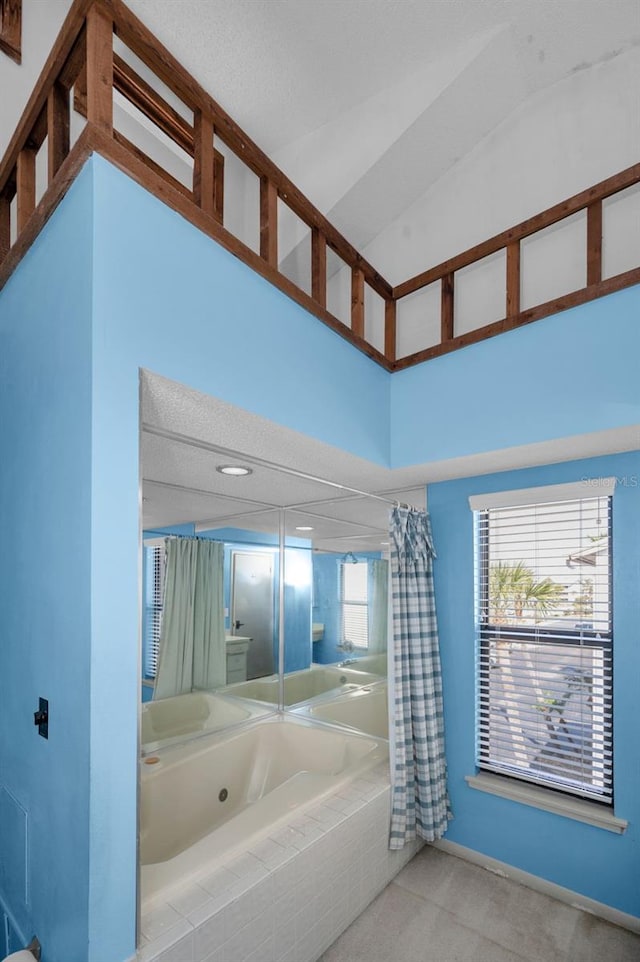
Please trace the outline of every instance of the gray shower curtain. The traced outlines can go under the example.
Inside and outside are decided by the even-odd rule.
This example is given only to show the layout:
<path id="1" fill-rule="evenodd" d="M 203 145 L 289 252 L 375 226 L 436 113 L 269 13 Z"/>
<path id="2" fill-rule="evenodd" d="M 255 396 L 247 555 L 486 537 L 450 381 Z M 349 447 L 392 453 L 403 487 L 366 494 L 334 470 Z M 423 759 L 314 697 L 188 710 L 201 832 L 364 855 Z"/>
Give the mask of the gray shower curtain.
<path id="1" fill-rule="evenodd" d="M 385 653 L 387 649 L 388 601 L 389 586 L 388 581 L 388 562 L 383 559 L 369 560 L 369 574 L 368 595 L 369 599 L 368 614 L 368 649 L 371 654 Z"/>
<path id="2" fill-rule="evenodd" d="M 204 539 L 172 537 L 165 540 L 166 562 L 162 625 L 159 646 L 159 661 L 154 690 L 154 700 L 199 689 L 213 689 L 226 684 L 226 655 L 224 622 L 223 577 L 224 545 L 218 542 Z"/>

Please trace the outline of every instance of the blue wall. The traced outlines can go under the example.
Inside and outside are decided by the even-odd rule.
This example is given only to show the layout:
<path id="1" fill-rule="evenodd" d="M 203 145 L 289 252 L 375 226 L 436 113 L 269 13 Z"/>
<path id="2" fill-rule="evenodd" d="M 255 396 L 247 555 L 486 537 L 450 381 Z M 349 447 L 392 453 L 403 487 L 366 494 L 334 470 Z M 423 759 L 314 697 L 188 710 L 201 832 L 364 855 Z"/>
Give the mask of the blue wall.
<path id="1" fill-rule="evenodd" d="M 120 361 L 120 378 L 137 394 L 137 367 L 141 366 L 378 463 L 388 462 L 390 375 L 288 297 L 101 158 L 93 156 L 96 213 L 95 252 L 96 355 L 101 368 Z"/>
<path id="2" fill-rule="evenodd" d="M 0 447 L 3 453 L 0 480 L 0 528 L 3 540 L 0 565 L 0 793 L 0 900 L 10 918 L 11 949 L 22 947 L 36 931 L 44 948 L 44 962 L 88 962 L 88 928 L 90 805 L 91 493 L 91 328 L 92 170 L 86 167 L 0 294 Z M 32 718 L 40 695 L 50 700 L 49 740 L 39 737 Z M 130 946 L 133 933 L 129 911 L 119 922 Z M 121 826 L 130 847 L 135 851 L 135 832 Z M 120 763 L 135 772 L 135 756 L 121 757 Z"/>
<path id="3" fill-rule="evenodd" d="M 390 462 L 393 467 L 469 455 L 640 423 L 640 397 L 638 370 L 640 351 L 640 287 L 636 286 L 611 295 L 394 374 L 391 381 L 391 435 Z"/>
<path id="4" fill-rule="evenodd" d="M 92 420 L 92 675 L 91 753 L 102 762 L 92 770 L 91 798 L 90 945 L 103 950 L 94 962 L 122 962 L 122 944 L 132 945 L 136 771 L 131 759 L 138 699 L 138 386 L 139 368 L 145 368 L 376 462 L 395 465 L 469 453 L 640 421 L 636 368 L 638 289 L 630 290 L 392 377 L 272 286 L 106 162 L 95 156 L 91 161 L 94 210 Z M 513 404 L 504 404 L 505 389 L 537 391 L 532 414 L 513 417 Z M 117 893 L 104 868 L 108 852 L 117 868 Z M 486 392 L 484 405 L 469 404 L 481 387 Z M 577 384 L 597 384 L 596 391 L 575 390 Z"/>
<path id="5" fill-rule="evenodd" d="M 450 824 L 446 838 L 631 914 L 640 916 L 640 767 L 638 763 L 638 694 L 640 690 L 640 646 L 638 642 L 640 610 L 640 452 L 625 454 L 429 485 L 428 500 L 436 548 L 435 583 L 443 672 L 446 745 L 454 820 Z M 585 824 L 471 789 L 463 778 L 475 772 L 474 573 L 472 513 L 468 503 L 468 495 L 603 477 L 618 477 L 613 503 L 614 676 L 614 776 L 615 814 L 629 821 L 629 829 L 621 836 Z"/>
<path id="6" fill-rule="evenodd" d="M 316 554 L 313 559 L 313 621 L 324 625 L 323 640 L 313 643 L 313 661 L 323 664 L 330 664 L 341 660 L 347 655 L 336 648 L 340 641 L 339 594 L 339 556 L 335 554 Z"/>
<path id="7" fill-rule="evenodd" d="M 86 166 L 0 295 L 1 387 L 5 415 L 0 426 L 3 455 L 2 531 L 12 550 L 1 562 L 3 643 L 0 647 L 0 842 L 4 856 L 0 896 L 21 939 L 36 931 L 44 945 L 44 962 L 121 962 L 133 953 L 135 920 L 137 723 L 139 662 L 139 369 L 143 367 L 378 463 L 400 465 L 640 422 L 636 376 L 638 290 L 630 290 L 392 377 L 104 160 L 94 157 Z M 459 840 L 476 848 L 489 847 L 486 820 L 505 811 L 518 823 L 514 805 L 476 798 L 468 817 L 456 786 Z M 632 831 L 619 840 L 571 823 L 562 830 L 580 845 L 593 834 L 595 855 L 611 854 L 621 876 L 628 877 Z M 549 852 L 542 846 L 522 859 L 530 870 L 571 880 L 572 873 L 548 868 L 556 861 L 554 829 Z M 618 733 L 625 763 L 631 683 L 623 678 L 616 702 Z M 50 741 L 36 737 L 31 714 L 41 693 L 52 701 Z M 473 699 L 466 675 L 452 673 L 449 661 L 448 681 L 452 706 L 460 706 L 460 689 Z M 536 389 L 536 404 L 515 416 L 504 398 L 508 387 L 512 398 Z M 28 820 L 30 888 L 26 902 L 20 839 Z M 631 813 L 628 783 L 617 787 L 621 815 Z M 552 816 L 526 813 L 541 830 L 557 823 Z M 495 844 L 491 853 L 509 860 L 511 848 Z M 623 883 L 612 884 L 617 905 L 630 903 L 617 895 Z M 452 730 L 453 761 L 461 755 Z M 469 404 L 483 389 L 483 405 Z"/>
<path id="8" fill-rule="evenodd" d="M 129 759 L 136 728 L 139 627 L 139 539 L 138 534 L 139 368 L 146 368 L 379 463 L 387 460 L 389 429 L 389 375 L 227 252 L 99 157 L 92 157 L 94 213 L 92 455 L 93 489 L 92 516 L 92 670 L 97 683 L 92 693 L 93 717 L 91 749 L 99 759 L 91 819 L 98 828 L 91 866 L 101 864 L 102 846 L 111 845 L 113 862 L 130 881 L 108 897 L 98 878 L 94 880 L 97 898 L 90 903 L 90 927 L 95 944 L 104 947 L 100 962 L 120 962 L 127 954 L 119 948 L 132 929 L 136 903 L 132 895 L 135 855 L 136 767 Z"/>

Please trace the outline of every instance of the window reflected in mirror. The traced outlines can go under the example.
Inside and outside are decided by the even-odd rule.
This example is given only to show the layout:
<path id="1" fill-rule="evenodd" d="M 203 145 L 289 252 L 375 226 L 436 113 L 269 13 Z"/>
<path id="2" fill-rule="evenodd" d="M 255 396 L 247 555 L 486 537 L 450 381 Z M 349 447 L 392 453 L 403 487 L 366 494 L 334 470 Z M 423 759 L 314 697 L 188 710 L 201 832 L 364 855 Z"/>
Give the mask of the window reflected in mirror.
<path id="1" fill-rule="evenodd" d="M 362 498 L 336 502 L 334 494 L 330 513 L 328 503 L 301 511 L 286 511 L 287 538 L 307 528 L 307 542 L 297 552 L 306 551 L 311 569 L 312 582 L 310 635 L 311 652 L 308 666 L 292 659 L 291 651 L 302 651 L 300 631 L 285 634 L 284 708 L 321 724 L 338 725 L 388 738 L 387 682 L 388 562 L 384 556 L 386 529 L 376 527 L 385 521 L 388 507 L 377 500 L 365 505 Z M 352 515 L 353 520 L 335 515 Z"/>

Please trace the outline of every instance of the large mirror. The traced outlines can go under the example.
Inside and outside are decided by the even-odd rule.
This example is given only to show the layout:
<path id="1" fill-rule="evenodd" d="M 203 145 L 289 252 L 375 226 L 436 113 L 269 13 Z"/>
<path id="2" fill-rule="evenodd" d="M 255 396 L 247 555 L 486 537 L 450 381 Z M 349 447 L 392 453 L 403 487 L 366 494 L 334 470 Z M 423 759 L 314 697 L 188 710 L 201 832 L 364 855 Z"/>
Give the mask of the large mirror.
<path id="1" fill-rule="evenodd" d="M 279 550 L 278 513 L 272 510 L 252 512 L 251 518 L 207 518 L 199 511 L 187 510 L 180 523 L 170 523 L 174 510 L 184 512 L 190 491 L 177 492 L 172 482 L 155 481 L 144 486 L 143 572 L 141 726 L 142 751 L 145 755 L 189 737 L 205 734 L 250 720 L 273 709 L 273 705 L 244 702 L 233 696 L 234 688 L 259 677 L 277 677 L 279 669 L 278 600 L 278 560 Z M 220 506 L 229 506 L 225 499 L 217 499 Z M 203 498 L 198 488 L 196 501 Z"/>
<path id="2" fill-rule="evenodd" d="M 384 738 L 388 737 L 386 686 L 389 578 L 388 573 L 388 542 L 386 527 L 389 506 L 386 501 L 361 497 L 342 498 L 285 510 L 287 539 L 304 534 L 307 543 L 294 551 L 288 549 L 285 554 L 285 582 L 296 583 L 298 571 L 311 571 L 311 656 L 309 669 L 303 670 L 285 658 L 284 708 L 320 722 L 345 726 Z M 285 633 L 285 653 L 291 649 L 296 640 Z M 306 556 L 306 566 L 300 560 Z"/>
<path id="3" fill-rule="evenodd" d="M 335 459 L 315 462 L 316 475 L 295 465 L 295 457 L 279 463 L 266 455 L 258 433 L 243 437 L 243 451 L 218 444 L 212 438 L 229 435 L 230 417 L 221 425 L 211 425 L 201 410 L 207 401 L 182 388 L 191 403 L 191 417 L 176 427 L 147 400 L 141 431 L 143 570 L 141 714 L 142 753 L 150 763 L 161 749 L 226 728 L 249 723 L 280 708 L 303 715 L 323 725 L 341 725 L 386 738 L 388 733 L 386 692 L 388 603 L 388 517 L 394 494 L 369 495 L 347 482 Z M 171 385 L 171 410 L 181 386 Z"/>

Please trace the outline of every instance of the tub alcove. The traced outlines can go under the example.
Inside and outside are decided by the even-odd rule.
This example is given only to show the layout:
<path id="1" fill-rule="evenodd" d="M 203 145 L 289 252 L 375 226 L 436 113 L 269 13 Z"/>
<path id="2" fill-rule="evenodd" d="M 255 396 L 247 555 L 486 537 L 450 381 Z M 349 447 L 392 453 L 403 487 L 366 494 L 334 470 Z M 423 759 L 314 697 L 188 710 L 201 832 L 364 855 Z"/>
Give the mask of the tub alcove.
<path id="1" fill-rule="evenodd" d="M 270 962 L 313 962 L 417 851 L 415 844 L 398 853 L 387 849 L 390 791 L 388 761 L 387 649 L 388 599 L 388 514 L 395 495 L 368 493 L 382 484 L 371 465 L 263 419 L 155 375 L 142 372 L 141 448 L 143 569 L 140 790 L 139 957 L 142 962 L 167 962 L 184 957 L 197 962 Z M 219 603 L 212 606 L 215 628 L 205 641 L 205 655 L 218 666 L 205 686 L 195 664 L 201 656 L 183 648 L 177 603 L 172 597 L 177 570 L 168 541 L 189 540 L 189 557 L 201 558 L 199 544 L 213 542 Z M 170 672 L 174 650 L 193 661 L 193 677 Z M 403 501 L 424 502 L 424 487 L 397 493 Z"/>

